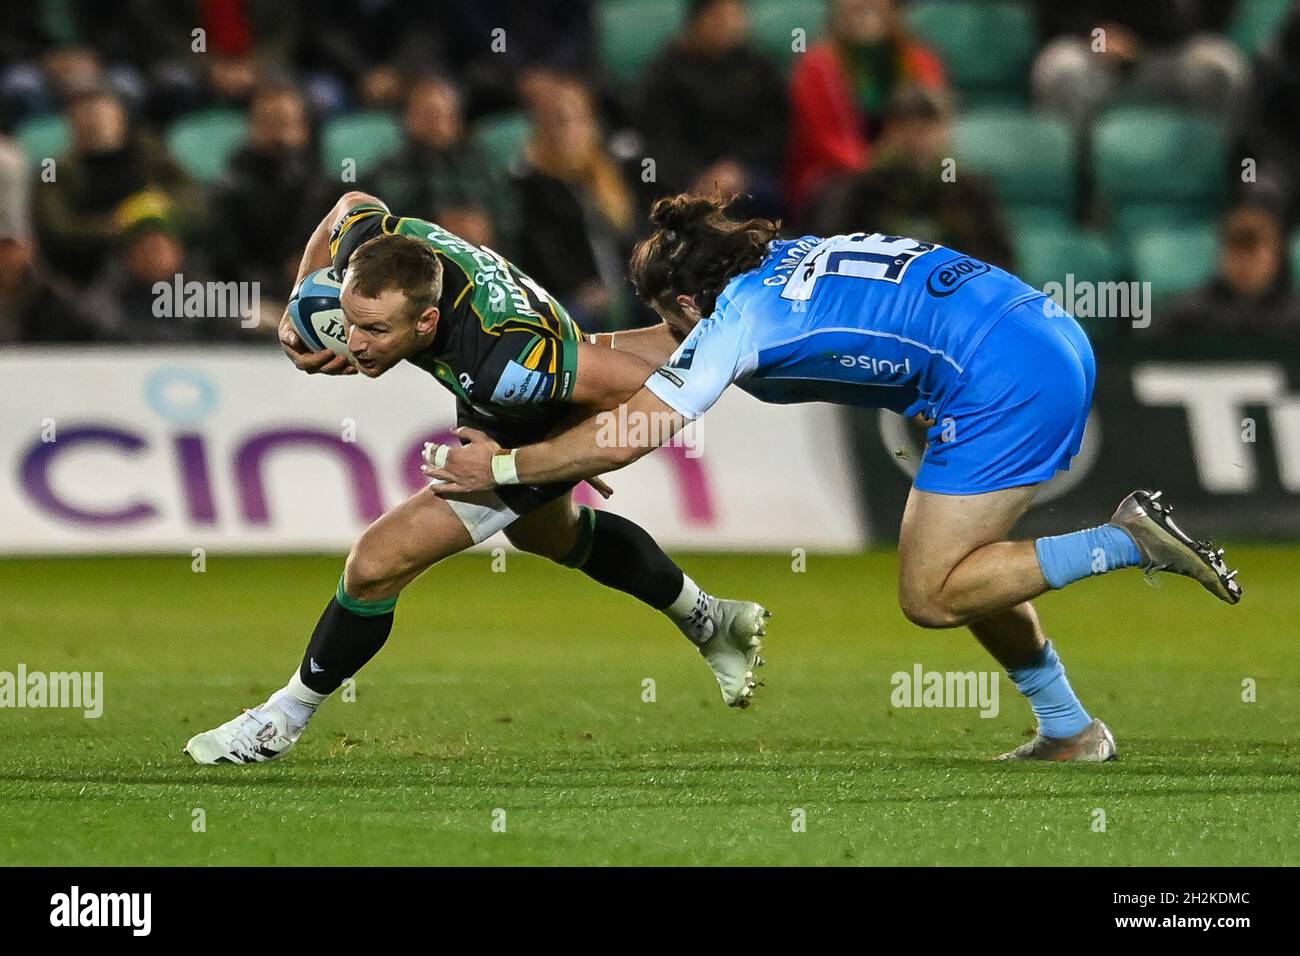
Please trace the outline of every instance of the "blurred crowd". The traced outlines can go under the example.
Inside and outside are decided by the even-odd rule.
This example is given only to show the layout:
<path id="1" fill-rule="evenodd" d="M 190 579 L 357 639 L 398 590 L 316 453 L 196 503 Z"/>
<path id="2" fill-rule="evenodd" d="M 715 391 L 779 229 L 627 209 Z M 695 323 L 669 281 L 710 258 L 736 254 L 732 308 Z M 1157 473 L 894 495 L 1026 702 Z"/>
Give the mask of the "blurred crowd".
<path id="1" fill-rule="evenodd" d="M 589 331 L 649 322 L 626 280 L 627 253 L 647 227 L 647 205 L 658 195 L 687 189 L 738 193 L 743 211 L 782 219 L 786 234 L 864 231 L 916 235 L 1015 270 L 1019 247 L 998 189 L 978 173 L 941 176 L 963 101 L 942 55 L 908 29 L 904 12 L 929 0 L 825 0 L 806 47 L 780 63 L 753 42 L 753 0 L 685 0 L 678 30 L 630 81 L 618 79 L 599 41 L 600 7 L 625 0 L 232 0 L 31 0 L 7 8 L 0 36 L 0 342 L 237 341 L 271 333 L 290 290 L 303 244 L 340 193 L 357 188 L 375 192 L 399 213 L 429 218 L 508 257 L 556 295 Z M 1126 96 L 1166 102 L 1210 117 L 1232 132 L 1231 190 L 1220 214 L 1216 272 L 1207 283 L 1163 302 L 1151 334 L 1300 336 L 1300 301 L 1293 290 L 1288 243 L 1300 200 L 1300 2 L 1258 51 L 1245 51 L 1223 35 L 1234 0 L 1044 0 L 1029 4 L 1039 31 L 1026 83 L 1031 105 L 1083 132 L 1106 105 Z M 262 298 L 260 331 L 194 316 L 159 315 L 153 288 L 179 274 L 187 281 L 257 281 Z M 177 121 L 214 109 L 246 116 L 246 133 L 209 181 L 195 175 L 166 144 Z M 373 160 L 335 169 L 322 158 L 322 129 L 341 116 L 395 115 L 401 138 Z M 25 153 L 16 134 L 49 116 L 62 118 L 67 141 L 50 157 Z M 519 121 L 518 149 L 504 163 L 480 129 L 507 129 Z M 1240 156 L 1254 156 L 1259 175 L 1238 183 Z M 1083 182 L 1079 218 L 1099 216 Z M 1105 28 L 1105 50 L 1096 50 L 1097 27 Z"/>

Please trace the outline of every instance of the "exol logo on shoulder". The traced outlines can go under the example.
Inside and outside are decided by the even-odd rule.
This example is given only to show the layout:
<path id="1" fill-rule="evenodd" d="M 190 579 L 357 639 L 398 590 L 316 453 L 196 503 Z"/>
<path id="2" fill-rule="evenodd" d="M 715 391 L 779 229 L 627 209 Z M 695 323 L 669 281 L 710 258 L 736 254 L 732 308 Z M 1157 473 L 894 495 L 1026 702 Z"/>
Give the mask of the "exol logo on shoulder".
<path id="1" fill-rule="evenodd" d="M 989 264 L 967 257 L 963 257 L 945 263 L 933 269 L 927 280 L 927 288 L 931 295 L 938 297 L 947 297 L 971 279 L 988 272 L 990 268 Z"/>

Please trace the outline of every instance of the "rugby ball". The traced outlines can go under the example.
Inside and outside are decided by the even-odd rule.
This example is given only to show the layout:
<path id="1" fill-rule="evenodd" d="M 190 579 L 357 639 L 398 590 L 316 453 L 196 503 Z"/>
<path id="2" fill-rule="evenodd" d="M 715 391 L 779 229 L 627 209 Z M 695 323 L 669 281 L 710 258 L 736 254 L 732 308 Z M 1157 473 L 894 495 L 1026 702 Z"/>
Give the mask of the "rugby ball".
<path id="1" fill-rule="evenodd" d="M 305 276 L 293 291 L 288 306 L 289 315 L 295 330 L 310 350 L 317 351 L 328 349 L 351 360 L 352 356 L 347 344 L 347 329 L 340 298 L 341 284 L 331 273 L 330 268 L 323 268 Z"/>

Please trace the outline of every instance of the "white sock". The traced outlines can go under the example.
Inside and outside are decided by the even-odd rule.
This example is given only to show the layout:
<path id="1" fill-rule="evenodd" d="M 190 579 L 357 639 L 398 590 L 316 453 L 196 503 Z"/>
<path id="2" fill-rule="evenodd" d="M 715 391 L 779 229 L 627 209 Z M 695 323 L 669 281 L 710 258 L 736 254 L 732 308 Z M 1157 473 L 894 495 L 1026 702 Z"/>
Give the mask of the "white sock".
<path id="1" fill-rule="evenodd" d="M 291 678 L 285 687 L 271 695 L 269 702 L 280 708 L 288 718 L 291 732 L 301 732 L 320 705 L 330 696 L 313 691 L 302 682 L 299 673 L 296 669 Z"/>
<path id="2" fill-rule="evenodd" d="M 710 597 L 688 576 L 684 574 L 682 590 L 677 599 L 663 611 L 692 641 L 699 643 L 713 635 L 708 614 Z"/>

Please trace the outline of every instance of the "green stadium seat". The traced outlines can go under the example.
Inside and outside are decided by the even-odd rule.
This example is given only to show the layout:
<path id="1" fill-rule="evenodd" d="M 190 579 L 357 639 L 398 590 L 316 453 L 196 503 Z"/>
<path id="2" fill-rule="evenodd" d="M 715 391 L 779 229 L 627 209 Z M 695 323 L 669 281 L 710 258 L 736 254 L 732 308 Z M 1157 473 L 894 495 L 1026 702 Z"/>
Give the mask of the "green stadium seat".
<path id="1" fill-rule="evenodd" d="M 1185 223 L 1213 218 L 1225 198 L 1228 182 L 1227 139 L 1221 126 L 1203 117 L 1160 107 L 1127 106 L 1110 110 L 1099 119 L 1093 131 L 1092 166 L 1098 193 L 1110 204 L 1120 230 L 1129 234 L 1150 225 Z"/>
<path id="2" fill-rule="evenodd" d="M 906 23 L 918 38 L 933 48 L 943 60 L 951 83 L 962 94 L 965 104 L 973 105 L 1026 102 L 1029 70 L 1037 47 L 1037 28 L 1032 14 L 1026 5 L 1008 0 L 988 0 L 981 2 L 966 0 L 926 0 L 911 5 L 905 12 Z"/>
<path id="3" fill-rule="evenodd" d="M 337 117 L 326 124 L 321 135 L 321 158 L 326 174 L 331 177 L 339 176 L 344 161 L 350 159 L 355 163 L 355 172 L 359 179 L 371 174 L 376 165 L 399 148 L 403 140 L 403 132 L 399 121 L 393 114 L 382 111 L 367 111 Z"/>
<path id="4" fill-rule="evenodd" d="M 1293 281 L 1300 281 L 1300 230 L 1297 230 L 1291 239 L 1290 248 L 1290 268 Z"/>
<path id="5" fill-rule="evenodd" d="M 473 135 L 476 141 L 484 151 L 493 167 L 507 170 L 523 153 L 531 128 L 528 118 L 523 112 L 509 112 L 485 118 L 476 124 Z"/>
<path id="6" fill-rule="evenodd" d="M 1017 274 L 1035 288 L 1044 289 L 1050 283 L 1059 283 L 1063 293 L 1070 289 L 1071 275 L 1074 282 L 1104 283 L 1121 281 L 1125 274 L 1125 263 L 1115 246 L 1102 234 L 1066 226 L 1026 229 L 1016 234 Z M 1114 319 L 1079 316 L 1079 320 L 1093 339 L 1109 337 L 1117 333 L 1118 327 Z"/>
<path id="7" fill-rule="evenodd" d="M 171 125 L 166 134 L 167 146 L 173 157 L 191 177 L 201 182 L 214 182 L 224 173 L 230 157 L 247 139 L 247 118 L 240 111 L 215 109 L 182 116 Z"/>
<path id="8" fill-rule="evenodd" d="M 954 150 L 958 177 L 966 167 L 991 177 L 1008 211 L 1009 219 L 1023 226 L 1036 222 L 1067 222 L 1073 213 L 1078 181 L 1078 154 L 1074 136 L 1067 124 L 1057 118 L 1025 111 L 1002 108 L 978 110 L 959 116 L 954 129 Z"/>
<path id="9" fill-rule="evenodd" d="M 1233 14 L 1227 26 L 1226 33 L 1248 56 L 1255 56 L 1278 34 L 1287 16 L 1292 0 L 1237 0 Z"/>
<path id="10" fill-rule="evenodd" d="M 1045 206 L 1004 206 L 1003 216 L 1012 231 L 1017 234 L 1023 231 L 1046 230 L 1073 228 L 1075 217 L 1065 208 Z"/>
<path id="11" fill-rule="evenodd" d="M 46 158 L 57 158 L 66 151 L 70 143 L 70 134 L 65 119 L 59 115 L 34 117 L 19 125 L 15 132 L 15 137 L 24 153 L 33 164 L 38 164 Z"/>
<path id="12" fill-rule="evenodd" d="M 805 30 L 804 39 L 809 46 L 821 36 L 825 29 L 826 9 L 826 0 L 757 0 L 750 4 L 753 42 L 757 48 L 783 66 L 788 66 L 797 54 L 791 49 L 795 38 L 793 32 L 797 28 Z"/>
<path id="13" fill-rule="evenodd" d="M 1115 246 L 1102 234 L 1070 227 L 1030 229 L 1016 235 L 1017 272 L 1026 282 L 1040 289 L 1050 282 L 1066 282 L 1066 276 L 1072 274 L 1076 281 L 1104 282 L 1121 280 L 1125 272 L 1125 263 Z"/>
<path id="14" fill-rule="evenodd" d="M 1212 228 L 1217 220 L 1215 209 L 1199 206 L 1172 205 L 1157 203 L 1135 203 L 1116 210 L 1113 222 L 1113 233 L 1121 239 L 1126 239 L 1146 232 L 1170 229 Z"/>
<path id="15" fill-rule="evenodd" d="M 1131 241 L 1132 276 L 1137 281 L 1150 282 L 1153 297 L 1158 298 L 1174 295 L 1191 290 L 1209 281 L 1215 273 L 1218 250 L 1218 235 L 1213 226 L 1188 226 L 1151 230 L 1135 235 Z"/>
<path id="16" fill-rule="evenodd" d="M 596 13 L 597 43 L 600 60 L 616 85 L 625 87 L 633 84 L 647 65 L 680 28 L 685 16 L 685 0 L 608 0 L 598 5 Z"/>

